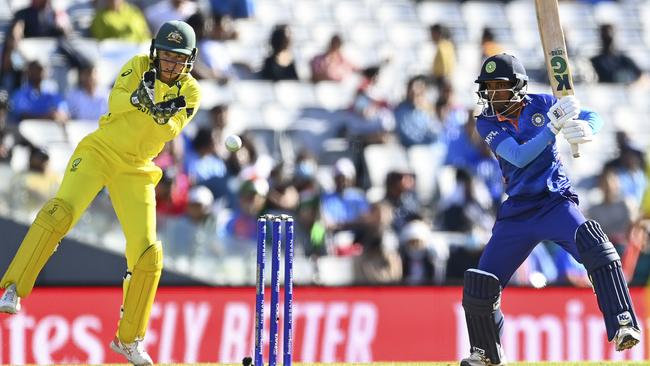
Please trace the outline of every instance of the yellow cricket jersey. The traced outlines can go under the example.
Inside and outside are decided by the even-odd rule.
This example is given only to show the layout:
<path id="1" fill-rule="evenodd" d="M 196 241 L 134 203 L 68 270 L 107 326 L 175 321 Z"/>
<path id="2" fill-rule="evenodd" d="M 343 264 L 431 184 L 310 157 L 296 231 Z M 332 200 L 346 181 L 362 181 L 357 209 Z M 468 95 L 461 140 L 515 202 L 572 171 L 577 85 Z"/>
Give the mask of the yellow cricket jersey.
<path id="1" fill-rule="evenodd" d="M 130 100 L 133 93 L 138 87 L 143 75 L 152 66 L 148 55 L 137 55 L 123 66 L 112 89 L 109 99 L 108 112 L 99 119 L 99 129 L 90 135 L 91 139 L 98 139 L 119 153 L 136 160 L 150 160 L 157 156 L 163 148 L 165 143 L 179 135 L 181 131 L 194 116 L 198 110 L 201 95 L 200 88 L 196 80 L 189 74 L 181 76 L 171 87 L 158 79 L 155 83 L 155 103 L 157 103 L 183 95 L 187 105 L 185 109 L 180 111 L 165 124 L 158 124 L 145 108 L 133 106 Z"/>

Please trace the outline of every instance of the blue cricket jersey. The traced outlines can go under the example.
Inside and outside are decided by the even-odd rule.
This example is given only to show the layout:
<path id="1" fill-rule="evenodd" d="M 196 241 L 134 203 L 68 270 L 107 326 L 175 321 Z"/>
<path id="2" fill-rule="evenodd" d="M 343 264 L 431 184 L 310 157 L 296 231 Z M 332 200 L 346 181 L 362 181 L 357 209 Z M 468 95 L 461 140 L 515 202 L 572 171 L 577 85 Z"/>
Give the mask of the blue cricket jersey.
<path id="1" fill-rule="evenodd" d="M 541 94 L 527 94 L 524 99 L 524 105 L 516 122 L 508 121 L 501 121 L 496 117 L 486 117 L 482 115 L 477 117 L 477 129 L 479 133 L 497 157 L 505 183 L 506 193 L 509 197 L 524 199 L 534 199 L 548 192 L 563 192 L 571 187 L 570 180 L 566 175 L 555 144 L 555 137 L 550 137 L 546 146 L 540 153 L 524 166 L 519 167 L 497 153 L 497 149 L 502 142 L 509 138 L 513 138 L 520 146 L 542 133 L 549 134 L 547 125 L 550 121 L 546 114 L 557 99 L 551 95 Z M 587 120 L 595 134 L 600 128 L 603 123 L 596 113 L 582 108 L 579 119 Z"/>

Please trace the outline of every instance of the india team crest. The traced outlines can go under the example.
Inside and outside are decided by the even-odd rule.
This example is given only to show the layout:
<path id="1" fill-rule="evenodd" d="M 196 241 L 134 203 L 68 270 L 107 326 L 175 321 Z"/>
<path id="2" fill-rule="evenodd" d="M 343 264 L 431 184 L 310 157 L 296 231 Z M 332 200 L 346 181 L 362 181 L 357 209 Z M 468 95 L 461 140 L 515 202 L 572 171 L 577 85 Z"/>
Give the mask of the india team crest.
<path id="1" fill-rule="evenodd" d="M 167 35 L 167 40 L 174 43 L 181 44 L 183 40 L 183 38 L 180 32 L 175 30 L 174 30 Z"/>
<path id="2" fill-rule="evenodd" d="M 545 121 L 544 116 L 540 113 L 535 113 L 534 115 L 533 113 L 531 120 L 533 125 L 537 127 L 539 127 L 543 126 Z"/>
<path id="3" fill-rule="evenodd" d="M 496 63 L 493 61 L 489 61 L 485 66 L 485 71 L 489 73 L 491 73 L 495 71 L 496 69 Z"/>

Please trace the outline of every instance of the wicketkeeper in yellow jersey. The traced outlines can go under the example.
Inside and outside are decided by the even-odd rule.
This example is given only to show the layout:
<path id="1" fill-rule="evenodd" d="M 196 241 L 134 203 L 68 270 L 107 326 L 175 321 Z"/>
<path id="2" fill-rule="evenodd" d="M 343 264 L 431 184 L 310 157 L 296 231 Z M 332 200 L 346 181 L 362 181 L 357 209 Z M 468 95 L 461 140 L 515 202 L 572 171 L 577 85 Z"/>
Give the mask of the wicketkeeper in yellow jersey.
<path id="1" fill-rule="evenodd" d="M 180 21 L 171 21 L 162 25 L 151 45 L 150 54 L 134 56 L 121 70 L 109 97 L 109 111 L 99 120 L 99 128 L 81 141 L 72 155 L 58 193 L 39 212 L 0 283 L 5 292 L 0 301 L 0 312 L 15 313 L 20 309 L 20 299 L 29 295 L 40 272 L 62 238 L 74 225 L 100 190 L 106 186 L 126 238 L 127 271 L 123 281 L 124 297 L 118 329 L 110 347 L 136 365 L 149 365 L 153 362 L 142 346 L 163 263 L 162 247 L 156 236 L 155 186 L 161 177 L 161 170 L 151 161 L 162 149 L 165 143 L 176 137 L 192 118 L 199 107 L 200 89 L 195 79 L 189 74 L 196 56 L 195 33 L 189 25 Z"/>

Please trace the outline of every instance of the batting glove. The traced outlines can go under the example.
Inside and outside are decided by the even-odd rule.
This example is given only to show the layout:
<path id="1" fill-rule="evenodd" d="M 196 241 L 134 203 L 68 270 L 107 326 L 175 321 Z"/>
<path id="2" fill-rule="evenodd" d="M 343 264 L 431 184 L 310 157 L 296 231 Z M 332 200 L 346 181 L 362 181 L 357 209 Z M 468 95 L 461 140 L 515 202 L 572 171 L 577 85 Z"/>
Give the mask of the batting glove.
<path id="1" fill-rule="evenodd" d="M 145 107 L 150 111 L 152 110 L 155 104 L 154 102 L 155 98 L 154 89 L 156 77 L 156 69 L 150 69 L 143 74 L 143 78 L 139 84 L 138 87 L 131 96 L 131 102 L 134 106 L 138 106 Z"/>
<path id="2" fill-rule="evenodd" d="M 564 137 L 569 143 L 574 144 L 582 144 L 593 140 L 593 132 L 590 126 L 587 121 L 581 120 L 572 120 L 565 123 L 562 129 L 562 133 Z"/>
<path id="3" fill-rule="evenodd" d="M 159 103 L 154 106 L 152 110 L 152 115 L 158 124 L 164 124 L 168 122 L 169 118 L 173 117 L 176 114 L 181 110 L 186 107 L 186 102 L 184 96 L 178 96 L 178 97 Z"/>
<path id="4" fill-rule="evenodd" d="M 567 96 L 560 99 L 551 107 L 547 113 L 550 123 L 547 124 L 548 128 L 556 135 L 558 134 L 566 122 L 574 119 L 578 117 L 580 112 L 580 102 L 573 96 Z"/>

